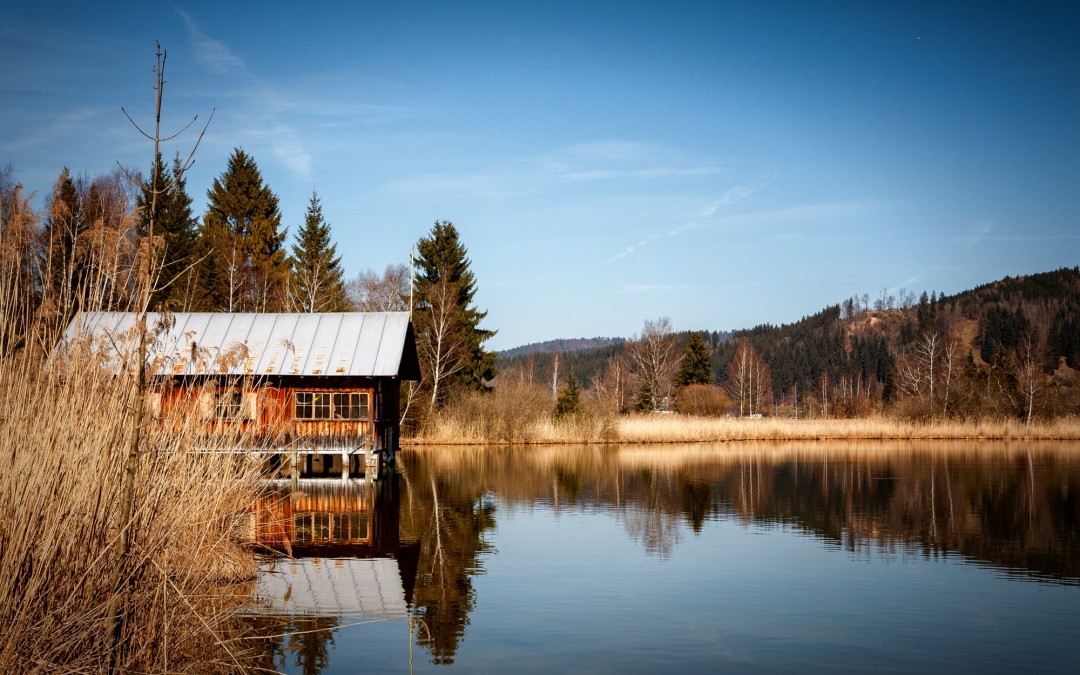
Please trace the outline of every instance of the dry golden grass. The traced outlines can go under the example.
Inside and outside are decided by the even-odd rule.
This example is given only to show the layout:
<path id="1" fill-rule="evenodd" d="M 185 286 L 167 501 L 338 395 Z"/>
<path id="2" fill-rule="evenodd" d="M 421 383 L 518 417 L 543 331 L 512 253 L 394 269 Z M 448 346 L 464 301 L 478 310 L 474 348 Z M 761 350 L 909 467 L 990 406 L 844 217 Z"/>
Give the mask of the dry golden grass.
<path id="1" fill-rule="evenodd" d="M 985 458 L 989 456 L 1025 457 L 1032 453 L 1059 453 L 1065 448 L 1073 452 L 1080 452 L 1080 445 L 1071 442 L 1064 446 L 1060 441 L 952 440 L 847 440 L 824 442 L 815 440 L 805 441 L 740 441 L 711 443 L 649 444 L 628 445 L 610 449 L 620 466 L 636 468 L 654 468 L 685 469 L 697 465 L 709 466 L 751 461 L 766 461 L 775 462 L 836 460 L 857 461 L 880 459 L 888 461 L 900 458 L 925 456 L 944 457 L 954 460 Z"/>
<path id="2" fill-rule="evenodd" d="M 109 662 L 106 609 L 114 597 L 120 600 L 123 627 L 116 665 L 121 672 L 211 671 L 238 668 L 244 663 L 229 620 L 243 598 L 228 582 L 251 578 L 256 571 L 252 554 L 241 547 L 243 516 L 257 489 L 258 466 L 247 455 L 199 452 L 195 422 L 181 419 L 145 426 L 138 462 L 131 529 L 132 553 L 121 570 L 119 563 L 119 493 L 136 394 L 130 376 L 106 373 L 85 353 L 62 362 L 20 353 L 0 358 L 0 591 L 0 672 L 104 672 Z"/>
<path id="3" fill-rule="evenodd" d="M 1019 420 L 989 419 L 969 422 L 950 420 L 931 422 L 913 422 L 884 417 L 853 419 L 822 419 L 800 420 L 773 418 L 751 419 L 729 418 L 695 418 L 673 415 L 652 415 L 624 417 L 618 430 L 621 442 L 631 443 L 737 441 L 875 440 L 982 440 L 1015 439 L 1080 440 L 1080 419 L 1061 419 L 1028 425 Z"/>
<path id="4" fill-rule="evenodd" d="M 519 444 L 640 444 L 757 441 L 908 440 L 1080 440 L 1080 419 L 1064 418 L 1027 424 L 1012 419 L 988 419 L 976 421 L 957 421 L 913 422 L 884 417 L 853 419 L 822 419 L 800 420 L 773 418 L 752 419 L 738 418 L 713 418 L 678 415 L 636 415 L 617 417 L 586 415 L 568 423 L 555 424 L 549 417 L 537 417 L 522 426 L 522 432 L 512 437 L 490 437 L 483 432 L 492 425 L 477 418 L 455 413 L 430 420 L 421 434 L 405 439 L 407 445 L 446 445 L 496 443 Z"/>

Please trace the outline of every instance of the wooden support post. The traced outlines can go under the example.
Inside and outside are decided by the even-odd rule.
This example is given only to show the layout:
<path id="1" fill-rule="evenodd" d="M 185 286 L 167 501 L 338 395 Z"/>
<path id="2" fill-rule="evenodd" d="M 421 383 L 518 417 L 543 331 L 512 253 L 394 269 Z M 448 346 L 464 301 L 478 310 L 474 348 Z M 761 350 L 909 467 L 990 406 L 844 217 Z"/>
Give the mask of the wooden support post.
<path id="1" fill-rule="evenodd" d="M 350 469 L 350 456 L 347 449 L 342 449 L 341 454 L 342 470 L 341 477 L 343 481 L 347 481 L 349 479 Z"/>
<path id="2" fill-rule="evenodd" d="M 294 493 L 298 490 L 298 482 L 300 470 L 299 463 L 299 458 L 297 444 L 294 438 L 293 443 L 293 449 L 291 465 L 292 481 L 292 489 Z"/>

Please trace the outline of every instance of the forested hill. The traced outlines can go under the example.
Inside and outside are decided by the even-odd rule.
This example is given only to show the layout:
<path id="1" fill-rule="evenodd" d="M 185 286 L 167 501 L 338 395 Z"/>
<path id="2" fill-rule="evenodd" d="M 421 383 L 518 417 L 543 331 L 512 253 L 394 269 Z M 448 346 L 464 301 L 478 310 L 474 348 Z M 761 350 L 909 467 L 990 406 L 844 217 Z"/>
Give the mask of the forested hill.
<path id="1" fill-rule="evenodd" d="M 973 388 L 978 381 L 986 392 L 1018 387 L 1020 362 L 1025 358 L 1057 386 L 1076 391 L 1076 369 L 1080 363 L 1080 268 L 1074 268 L 1002 279 L 953 295 L 889 296 L 884 293 L 872 302 L 867 295 L 850 298 L 788 325 L 762 325 L 729 333 L 702 332 L 712 357 L 713 384 L 726 385 L 736 350 L 744 338 L 767 367 L 775 405 L 816 394 L 823 398 L 849 394 L 880 403 L 896 396 L 903 387 L 909 387 L 913 396 L 931 380 L 915 381 L 920 357 L 935 380 L 947 365 L 948 387 L 960 382 Z M 613 359 L 625 359 L 632 342 L 560 355 L 560 372 L 571 369 L 586 388 Z M 532 378 L 551 380 L 553 363 L 549 354 L 524 360 L 520 357 L 501 359 L 502 369 L 529 369 Z M 676 350 L 680 353 L 690 333 L 673 334 Z"/>
<path id="2" fill-rule="evenodd" d="M 497 354 L 500 359 L 509 359 L 530 354 L 559 352 L 564 353 L 580 352 L 589 350 L 593 350 L 625 342 L 624 338 L 616 338 L 599 337 L 595 338 L 560 339 L 533 343 L 502 351 Z"/>

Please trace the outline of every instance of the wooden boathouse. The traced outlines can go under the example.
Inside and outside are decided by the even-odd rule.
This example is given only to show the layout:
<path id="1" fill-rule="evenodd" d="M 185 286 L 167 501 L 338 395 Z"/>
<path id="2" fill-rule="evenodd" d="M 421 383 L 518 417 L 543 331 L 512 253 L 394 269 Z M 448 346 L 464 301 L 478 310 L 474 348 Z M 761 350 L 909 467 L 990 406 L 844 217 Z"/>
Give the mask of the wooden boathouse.
<path id="1" fill-rule="evenodd" d="M 299 460 L 302 474 L 348 474 L 362 467 L 393 463 L 399 441 L 399 385 L 402 380 L 419 380 L 420 371 L 413 329 L 407 312 L 355 313 L 148 313 L 148 371 L 153 377 L 150 411 L 160 418 L 178 409 L 196 411 L 208 441 L 216 434 L 242 432 L 253 444 L 288 461 Z M 135 338 L 138 313 L 90 312 L 77 315 L 65 332 L 68 341 L 88 336 L 99 350 L 127 351 Z"/>

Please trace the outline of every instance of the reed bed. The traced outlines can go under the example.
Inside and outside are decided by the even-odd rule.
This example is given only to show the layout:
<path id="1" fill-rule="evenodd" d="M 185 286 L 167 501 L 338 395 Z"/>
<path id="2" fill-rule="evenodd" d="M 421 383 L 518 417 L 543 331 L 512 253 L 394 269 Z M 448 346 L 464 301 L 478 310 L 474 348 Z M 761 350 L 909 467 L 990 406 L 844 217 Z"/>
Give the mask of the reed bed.
<path id="1" fill-rule="evenodd" d="M 538 416 L 512 424 L 497 424 L 490 419 L 491 410 L 458 410 L 431 418 L 421 432 L 405 439 L 409 446 L 500 443 L 515 444 L 655 444 L 756 441 L 960 440 L 1080 440 L 1080 418 L 1062 418 L 1028 424 L 1014 419 L 952 420 L 917 422 L 879 416 L 856 419 L 813 419 L 702 417 L 673 414 L 615 416 L 586 413 L 556 423 L 550 416 Z M 516 429 L 514 434 L 489 434 L 490 429 Z"/>
<path id="2" fill-rule="evenodd" d="M 205 452 L 196 420 L 184 417 L 146 422 L 137 463 L 128 557 L 119 555 L 120 492 L 134 406 L 141 405 L 131 374 L 106 368 L 84 349 L 59 360 L 23 351 L 0 358 L 0 574 L 0 672 L 202 672 L 243 669 L 246 660 L 231 619 L 248 589 L 237 584 L 256 575 L 254 556 L 241 545 L 251 524 L 246 515 L 257 491 L 258 465 L 249 455 Z M 114 606 L 120 608 L 120 636 L 111 655 L 107 617 Z"/>
<path id="3" fill-rule="evenodd" d="M 880 416 L 855 419 L 821 419 L 799 420 L 779 418 L 744 419 L 740 418 L 702 418 L 673 415 L 648 415 L 623 418 L 619 427 L 619 439 L 625 443 L 660 443 L 738 441 L 887 440 L 1000 440 L 1017 439 L 1040 440 L 1080 440 L 1080 420 L 1070 418 L 1028 423 L 1012 419 L 985 419 L 973 421 L 951 420 L 916 422 Z"/>
<path id="4" fill-rule="evenodd" d="M 645 444 L 626 445 L 611 449 L 612 456 L 620 466 L 630 468 L 664 468 L 676 470 L 699 466 L 718 466 L 749 461 L 784 462 L 846 461 L 890 461 L 923 457 L 941 458 L 950 461 L 970 461 L 995 456 L 999 457 L 1022 458 L 1032 455 L 1061 453 L 1063 446 L 1060 441 L 1039 440 L 1016 442 L 1001 440 L 936 440 L 846 440 L 826 442 L 816 441 L 737 441 L 721 443 Z M 1071 443 L 1067 446 L 1073 451 L 1080 451 L 1080 446 Z"/>

